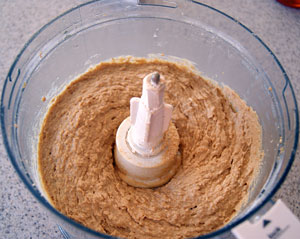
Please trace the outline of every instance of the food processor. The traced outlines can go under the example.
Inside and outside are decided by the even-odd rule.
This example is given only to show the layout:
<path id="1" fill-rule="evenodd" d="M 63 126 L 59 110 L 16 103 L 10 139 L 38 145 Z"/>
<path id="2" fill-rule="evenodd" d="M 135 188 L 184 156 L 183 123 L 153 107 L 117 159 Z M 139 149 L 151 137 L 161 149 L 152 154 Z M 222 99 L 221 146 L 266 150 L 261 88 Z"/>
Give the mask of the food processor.
<path id="1" fill-rule="evenodd" d="M 114 57 L 130 55 L 138 57 L 153 57 L 176 60 L 187 59 L 206 77 L 212 79 L 219 84 L 228 86 L 238 93 L 243 100 L 256 111 L 262 126 L 262 146 L 264 154 L 259 174 L 249 193 L 249 199 L 233 220 L 223 227 L 206 235 L 200 235 L 196 238 L 231 238 L 231 230 L 244 223 L 258 220 L 271 205 L 271 198 L 283 182 L 293 162 L 298 142 L 299 124 L 298 108 L 293 89 L 285 71 L 276 57 L 260 38 L 249 29 L 235 19 L 218 10 L 197 1 L 189 0 L 122 0 L 102 0 L 85 3 L 66 12 L 41 28 L 25 45 L 16 58 L 9 71 L 3 87 L 1 102 L 1 125 L 4 144 L 10 159 L 19 176 L 38 201 L 57 222 L 65 238 L 114 238 L 108 235 L 91 230 L 63 215 L 50 204 L 41 186 L 37 168 L 37 152 L 38 137 L 42 121 L 52 99 L 72 80 L 96 64 Z"/>

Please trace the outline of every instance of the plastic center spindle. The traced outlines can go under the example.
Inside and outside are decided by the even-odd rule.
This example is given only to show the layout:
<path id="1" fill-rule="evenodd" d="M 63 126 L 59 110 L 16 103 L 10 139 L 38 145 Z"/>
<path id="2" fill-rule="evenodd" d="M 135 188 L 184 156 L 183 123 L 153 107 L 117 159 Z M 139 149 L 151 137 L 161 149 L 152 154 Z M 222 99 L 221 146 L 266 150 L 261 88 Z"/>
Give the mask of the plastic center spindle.
<path id="1" fill-rule="evenodd" d="M 143 80 L 143 88 L 141 98 L 134 97 L 130 101 L 130 117 L 126 118 L 121 124 L 118 129 L 116 136 L 115 156 L 116 168 L 120 177 L 131 186 L 148 188 L 159 186 L 168 182 L 175 173 L 181 161 L 178 153 L 179 137 L 175 126 L 170 122 L 173 108 L 171 105 L 164 103 L 164 95 L 165 85 L 162 78 L 157 71 L 146 76 Z"/>

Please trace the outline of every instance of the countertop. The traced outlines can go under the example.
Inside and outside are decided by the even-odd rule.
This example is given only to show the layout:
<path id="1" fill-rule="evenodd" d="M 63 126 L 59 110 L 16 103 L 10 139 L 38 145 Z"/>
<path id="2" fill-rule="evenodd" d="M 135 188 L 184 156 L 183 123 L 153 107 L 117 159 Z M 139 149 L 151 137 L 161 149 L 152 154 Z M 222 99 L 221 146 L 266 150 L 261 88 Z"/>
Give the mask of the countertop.
<path id="1" fill-rule="evenodd" d="M 213 0 L 203 0 L 202 2 L 214 7 L 222 11 L 235 18 L 248 27 L 264 41 L 276 55 L 286 71 L 291 81 L 297 96 L 298 105 L 300 105 L 300 10 L 295 9 L 283 6 L 274 0 Z M 44 210 L 37 202 L 21 181 L 12 166 L 7 156 L 1 139 L 0 148 L 0 238 L 63 238 L 58 229 L 55 222 L 50 220 Z M 52 19 L 67 10 L 83 2 L 79 0 L 0 0 L 0 81 L 1 89 L 7 73 L 16 56 L 23 46 L 34 33 L 45 24 Z M 284 183 L 274 197 L 275 200 L 281 198 L 286 204 L 299 218 L 300 214 L 300 155 L 298 150 L 294 163 L 289 174 Z"/>

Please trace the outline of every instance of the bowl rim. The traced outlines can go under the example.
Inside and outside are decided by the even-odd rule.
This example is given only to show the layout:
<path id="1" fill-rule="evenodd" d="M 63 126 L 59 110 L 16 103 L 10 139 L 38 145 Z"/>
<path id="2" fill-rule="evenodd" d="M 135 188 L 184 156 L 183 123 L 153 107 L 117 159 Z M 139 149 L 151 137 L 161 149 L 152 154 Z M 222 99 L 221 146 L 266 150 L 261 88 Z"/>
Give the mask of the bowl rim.
<path id="1" fill-rule="evenodd" d="M 36 32 L 32 36 L 25 44 L 15 59 L 9 70 L 3 85 L 1 96 L 1 103 L 0 114 L 2 137 L 6 151 L 12 164 L 18 175 L 26 186 L 27 188 L 39 202 L 51 212 L 53 213 L 61 219 L 83 231 L 90 233 L 94 236 L 99 236 L 103 238 L 118 238 L 102 233 L 101 233 L 86 227 L 61 213 L 52 206 L 35 188 L 27 179 L 26 177 L 19 167 L 9 145 L 6 128 L 5 127 L 5 112 L 4 99 L 6 87 L 9 81 L 11 81 L 11 76 L 14 71 L 16 65 L 19 61 L 21 57 L 28 47 L 39 35 L 42 32 L 48 27 L 61 18 L 70 13 L 86 5 L 92 4 L 95 2 L 100 2 L 104 0 L 93 0 L 74 7 L 64 12 L 47 23 Z M 261 209 L 272 197 L 278 190 L 284 181 L 294 161 L 296 153 L 299 137 L 299 114 L 297 102 L 295 95 L 294 90 L 285 70 L 276 56 L 269 47 L 265 44 L 263 40 L 257 36 L 254 32 L 238 20 L 216 8 L 197 1 L 191 0 L 191 2 L 207 8 L 217 13 L 222 15 L 237 24 L 253 36 L 267 51 L 272 57 L 282 73 L 286 82 L 285 88 L 290 87 L 290 88 L 295 106 L 295 135 L 293 147 L 288 163 L 282 175 L 274 186 L 264 200 L 254 207 L 244 215 L 233 222 L 228 224 L 217 230 L 204 235 L 194 237 L 194 238 L 201 239 L 210 238 L 221 234 L 227 232 L 233 228 L 251 217 Z M 60 230 L 62 229 L 58 224 Z"/>

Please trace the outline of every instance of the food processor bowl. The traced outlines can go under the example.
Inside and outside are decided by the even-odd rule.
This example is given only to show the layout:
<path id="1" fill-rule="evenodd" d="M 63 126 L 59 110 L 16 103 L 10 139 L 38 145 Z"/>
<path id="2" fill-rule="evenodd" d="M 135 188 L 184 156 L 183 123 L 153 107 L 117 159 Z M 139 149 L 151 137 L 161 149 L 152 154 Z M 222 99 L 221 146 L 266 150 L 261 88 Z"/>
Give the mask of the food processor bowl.
<path id="1" fill-rule="evenodd" d="M 264 155 L 258 176 L 250 191 L 248 201 L 233 220 L 222 228 L 209 234 L 200 236 L 197 238 L 228 237 L 232 228 L 255 215 L 259 215 L 259 211 L 271 198 L 283 182 L 293 162 L 298 141 L 299 122 L 297 104 L 292 86 L 285 71 L 274 54 L 259 37 L 237 20 L 216 9 L 196 1 L 180 0 L 165 1 L 104 0 L 85 3 L 66 12 L 44 26 L 26 43 L 11 67 L 4 84 L 1 101 L 1 126 L 4 143 L 10 159 L 19 176 L 38 201 L 57 221 L 66 238 L 110 238 L 112 237 L 87 228 L 63 215 L 50 204 L 41 187 L 37 167 L 37 152 L 38 137 L 42 121 L 51 101 L 69 82 L 92 66 L 114 57 L 125 55 L 132 55 L 138 57 L 146 57 L 153 56 L 176 61 L 186 59 L 193 63 L 202 75 L 212 79 L 218 83 L 227 85 L 237 92 L 257 113 L 262 127 L 262 144 Z"/>

